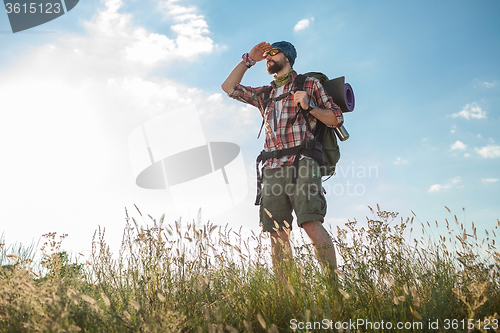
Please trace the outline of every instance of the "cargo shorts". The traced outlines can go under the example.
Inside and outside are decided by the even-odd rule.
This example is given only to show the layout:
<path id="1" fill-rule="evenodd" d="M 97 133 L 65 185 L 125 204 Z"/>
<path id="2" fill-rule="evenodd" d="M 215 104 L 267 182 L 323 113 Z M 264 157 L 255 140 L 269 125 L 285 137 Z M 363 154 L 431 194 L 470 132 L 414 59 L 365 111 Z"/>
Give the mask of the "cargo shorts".
<path id="1" fill-rule="evenodd" d="M 322 223 L 326 214 L 327 204 L 322 185 L 320 168 L 318 163 L 313 158 L 302 158 L 299 162 L 296 185 L 292 183 L 292 178 L 294 170 L 294 166 L 283 166 L 279 168 L 264 169 L 263 176 L 263 186 L 261 190 L 260 224 L 264 231 L 280 230 L 284 228 L 292 229 L 292 212 L 294 211 L 297 218 L 297 223 L 300 228 L 303 222 L 312 221 L 317 221 Z"/>

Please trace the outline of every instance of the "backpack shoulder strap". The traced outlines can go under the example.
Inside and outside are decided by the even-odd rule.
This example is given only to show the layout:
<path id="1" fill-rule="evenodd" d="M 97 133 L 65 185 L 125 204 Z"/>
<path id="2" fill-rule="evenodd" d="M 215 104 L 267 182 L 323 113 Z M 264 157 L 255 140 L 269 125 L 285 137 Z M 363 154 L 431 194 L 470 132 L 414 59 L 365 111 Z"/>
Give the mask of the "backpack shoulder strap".
<path id="1" fill-rule="evenodd" d="M 271 86 L 269 86 L 262 88 L 260 91 L 264 93 L 264 97 L 263 102 L 265 104 L 269 103 L 270 97 L 270 95 L 272 88 Z"/>
<path id="2" fill-rule="evenodd" d="M 272 87 L 270 86 L 266 86 L 268 87 L 264 87 L 257 92 L 257 94 L 264 94 L 263 103 L 265 109 L 269 103 L 272 102 L 276 102 L 281 100 L 289 96 L 291 93 L 289 92 L 276 97 L 271 98 L 270 95 L 271 95 Z M 257 138 L 259 138 L 263 127 L 265 122 L 264 117 L 260 128 L 259 133 Z"/>
<path id="3" fill-rule="evenodd" d="M 304 91 L 304 84 L 307 77 L 306 75 L 300 74 L 298 75 L 297 75 L 294 81 L 294 84 L 293 91 Z M 311 129 L 309 121 L 307 117 L 307 114 L 305 110 L 300 106 L 298 106 L 300 112 L 297 112 L 291 124 L 295 123 L 295 122 L 298 117 L 299 113 L 302 114 L 303 117 L 306 123 L 307 128 L 310 133 Z"/>
<path id="4" fill-rule="evenodd" d="M 307 77 L 307 76 L 303 74 L 298 74 L 300 75 L 297 75 L 294 81 L 294 85 L 293 90 L 296 91 L 303 91 L 304 89 L 304 84 Z"/>
<path id="5" fill-rule="evenodd" d="M 271 86 L 267 86 L 258 91 L 258 94 L 262 93 L 264 94 L 263 103 L 266 107 L 270 100 L 270 95 L 272 88 Z M 265 119 L 263 116 L 263 118 L 257 138 L 259 138 L 261 134 L 263 127 L 265 123 Z"/>

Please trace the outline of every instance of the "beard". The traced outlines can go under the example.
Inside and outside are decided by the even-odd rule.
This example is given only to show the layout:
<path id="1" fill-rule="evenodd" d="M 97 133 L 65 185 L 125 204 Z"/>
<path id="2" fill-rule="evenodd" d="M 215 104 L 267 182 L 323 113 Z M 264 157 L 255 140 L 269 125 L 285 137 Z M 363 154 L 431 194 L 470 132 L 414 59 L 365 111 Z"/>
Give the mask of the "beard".
<path id="1" fill-rule="evenodd" d="M 268 75 L 269 74 L 275 74 L 279 72 L 285 67 L 286 61 L 285 62 L 284 58 L 282 62 L 271 60 L 267 63 L 272 62 L 267 68 Z"/>

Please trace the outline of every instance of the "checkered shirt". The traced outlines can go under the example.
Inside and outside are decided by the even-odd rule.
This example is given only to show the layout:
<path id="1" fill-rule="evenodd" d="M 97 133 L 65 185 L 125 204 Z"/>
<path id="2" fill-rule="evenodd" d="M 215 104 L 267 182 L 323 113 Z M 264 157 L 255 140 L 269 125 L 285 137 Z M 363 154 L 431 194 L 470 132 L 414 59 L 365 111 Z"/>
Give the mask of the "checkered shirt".
<path id="1" fill-rule="evenodd" d="M 306 122 L 301 114 L 296 118 L 299 108 L 293 102 L 293 95 L 288 96 L 282 100 L 282 109 L 276 133 L 276 138 L 272 133 L 272 129 L 270 125 L 272 117 L 272 111 L 276 102 L 271 101 L 266 105 L 264 102 L 264 91 L 267 86 L 253 88 L 239 84 L 230 92 L 229 96 L 240 101 L 257 107 L 260 111 L 265 123 L 265 138 L 264 149 L 266 152 L 299 146 L 305 139 L 312 139 L 313 135 L 308 131 Z M 343 121 L 342 110 L 332 100 L 330 96 L 326 93 L 322 85 L 318 79 L 311 77 L 307 77 L 304 83 L 304 90 L 307 94 L 309 100 L 319 107 L 325 109 L 330 109 L 338 117 L 340 127 Z M 269 159 L 264 165 L 265 168 L 275 168 L 287 165 L 292 165 L 295 158 L 294 154 L 289 156 L 284 156 L 280 159 L 274 158 Z M 284 87 L 283 94 L 285 94 L 293 88 L 293 82 L 297 75 L 294 70 L 290 75 L 289 81 Z M 309 114 L 308 118 L 311 129 L 314 132 L 317 121 L 315 117 Z M 270 83 L 272 89 L 270 93 L 270 97 L 276 97 L 276 86 L 274 81 Z M 292 123 L 296 117 L 295 123 Z"/>

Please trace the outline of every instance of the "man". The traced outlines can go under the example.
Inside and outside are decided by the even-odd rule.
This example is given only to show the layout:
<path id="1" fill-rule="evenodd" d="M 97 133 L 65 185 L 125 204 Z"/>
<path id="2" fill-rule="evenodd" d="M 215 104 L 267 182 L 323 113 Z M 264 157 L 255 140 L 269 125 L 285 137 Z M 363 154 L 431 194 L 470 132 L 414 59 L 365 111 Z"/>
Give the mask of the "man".
<path id="1" fill-rule="evenodd" d="M 324 90 L 318 79 L 306 78 L 302 91 L 292 91 L 294 80 L 298 74 L 292 68 L 297 55 L 295 48 L 290 42 L 281 41 L 271 44 L 262 42 L 253 47 L 251 51 L 243 55 L 242 60 L 232 71 L 221 86 L 228 96 L 258 108 L 263 116 L 265 127 L 265 140 L 264 151 L 274 156 L 264 161 L 260 208 L 260 220 L 264 231 L 270 232 L 273 266 L 278 273 L 283 274 L 279 264 L 292 256 L 289 236 L 292 220 L 292 211 L 295 211 L 298 225 L 304 229 L 310 238 L 318 259 L 324 268 L 332 271 L 336 269 L 336 259 L 335 250 L 331 237 L 322 225 L 326 212 L 326 200 L 322 191 L 320 165 L 310 154 L 287 154 L 294 148 L 313 138 L 314 129 L 318 120 L 329 126 L 341 126 L 343 121 L 341 110 Z M 256 63 L 266 59 L 267 72 L 274 75 L 274 79 L 270 86 L 254 88 L 240 84 L 245 72 Z M 304 115 L 299 109 L 299 105 L 309 114 Z M 296 164 L 296 158 L 300 159 Z"/>

